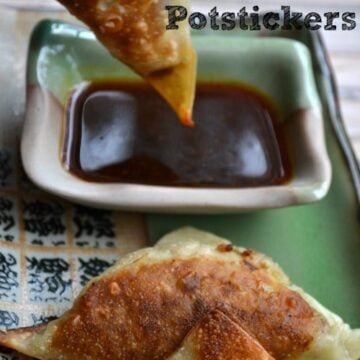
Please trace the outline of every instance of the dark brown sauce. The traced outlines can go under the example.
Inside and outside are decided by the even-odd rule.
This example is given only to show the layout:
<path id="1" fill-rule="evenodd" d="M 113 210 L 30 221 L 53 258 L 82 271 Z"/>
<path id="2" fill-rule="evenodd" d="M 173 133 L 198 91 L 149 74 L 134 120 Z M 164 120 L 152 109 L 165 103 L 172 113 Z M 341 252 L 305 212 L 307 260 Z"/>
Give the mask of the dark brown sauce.
<path id="1" fill-rule="evenodd" d="M 112 182 L 169 186 L 222 187 L 250 187 L 281 184 L 289 181 L 292 173 L 287 149 L 285 133 L 271 103 L 257 91 L 237 85 L 203 83 L 198 85 L 194 112 L 195 128 L 190 129 L 181 125 L 169 106 L 151 89 L 140 83 L 119 83 L 105 82 L 91 84 L 76 91 L 71 98 L 67 110 L 67 125 L 63 158 L 65 166 L 74 175 L 91 182 Z"/>

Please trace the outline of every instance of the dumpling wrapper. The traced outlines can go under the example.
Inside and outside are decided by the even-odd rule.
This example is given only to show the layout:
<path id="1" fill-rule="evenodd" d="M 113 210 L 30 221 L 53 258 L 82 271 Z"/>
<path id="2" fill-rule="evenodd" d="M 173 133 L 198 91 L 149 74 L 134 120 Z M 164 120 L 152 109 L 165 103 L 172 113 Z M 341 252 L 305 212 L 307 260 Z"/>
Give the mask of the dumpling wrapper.
<path id="1" fill-rule="evenodd" d="M 244 329 L 233 321 L 220 310 L 215 310 L 206 315 L 188 334 L 179 350 L 168 359 L 171 360 L 207 359 L 216 360 L 275 360 L 259 343 L 254 337 L 249 335 Z"/>
<path id="2" fill-rule="evenodd" d="M 192 112 L 195 93 L 197 62 L 197 57 L 192 45 L 189 28 L 185 22 L 180 22 L 178 30 L 166 30 L 166 16 L 165 5 L 177 5 L 188 6 L 188 0 L 58 0 L 74 15 L 90 27 L 97 37 L 117 59 L 126 64 L 150 83 L 170 105 L 174 110 L 184 125 L 192 126 Z"/>
<path id="3" fill-rule="evenodd" d="M 298 288 L 292 285 L 278 265 L 262 254 L 242 248 L 234 247 L 226 240 L 192 228 L 183 228 L 166 236 L 154 247 L 137 251 L 125 257 L 103 274 L 89 283 L 75 302 L 73 308 L 58 319 L 40 327 L 15 330 L 0 334 L 0 344 L 39 359 L 50 360 L 131 360 L 198 360 L 213 359 L 205 354 L 218 354 L 217 343 L 221 348 L 219 359 L 238 360 L 232 346 L 219 336 L 219 342 L 202 341 L 198 334 L 211 334 L 219 330 L 232 337 L 238 337 L 239 355 L 243 350 L 251 356 L 258 351 L 259 359 L 294 360 L 357 360 L 360 356 L 360 331 L 351 329 L 337 316 L 325 309 L 315 300 Z M 199 352 L 204 345 L 207 349 L 204 356 L 199 357 Z"/>

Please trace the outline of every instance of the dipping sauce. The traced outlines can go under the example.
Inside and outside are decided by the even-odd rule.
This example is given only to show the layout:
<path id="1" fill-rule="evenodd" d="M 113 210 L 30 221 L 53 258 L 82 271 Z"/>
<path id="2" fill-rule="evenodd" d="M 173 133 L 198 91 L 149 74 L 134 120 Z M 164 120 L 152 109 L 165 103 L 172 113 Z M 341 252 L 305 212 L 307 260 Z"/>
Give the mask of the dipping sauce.
<path id="1" fill-rule="evenodd" d="M 194 111 L 195 128 L 188 128 L 180 124 L 174 113 L 166 103 L 154 90 L 141 83 L 104 83 L 91 84 L 76 91 L 71 98 L 67 110 L 67 123 L 63 156 L 64 165 L 72 174 L 91 182 L 106 182 L 189 187 L 253 187 L 286 183 L 291 177 L 292 172 L 288 154 L 285 133 L 271 103 L 259 93 L 248 88 L 236 85 L 203 83 L 198 85 Z"/>

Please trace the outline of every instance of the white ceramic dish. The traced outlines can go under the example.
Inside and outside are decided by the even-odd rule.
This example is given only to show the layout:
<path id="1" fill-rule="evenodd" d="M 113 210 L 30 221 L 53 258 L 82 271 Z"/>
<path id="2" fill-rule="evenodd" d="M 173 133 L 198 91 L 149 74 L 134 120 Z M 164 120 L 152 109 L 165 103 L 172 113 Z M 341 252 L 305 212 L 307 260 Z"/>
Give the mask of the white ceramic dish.
<path id="1" fill-rule="evenodd" d="M 240 38 L 234 37 L 221 39 L 209 36 L 199 36 L 194 39 L 199 55 L 199 77 L 209 80 L 240 81 L 256 87 L 271 97 L 282 112 L 291 144 L 291 157 L 294 162 L 294 178 L 285 185 L 252 188 L 218 189 L 180 188 L 112 183 L 90 183 L 73 176 L 64 169 L 61 159 L 65 104 L 72 89 L 85 81 L 110 78 L 124 79 L 137 78 L 129 70 L 111 58 L 87 30 L 65 23 L 48 21 L 40 24 L 33 34 L 30 50 L 28 69 L 27 115 L 23 133 L 21 150 L 23 163 L 28 176 L 41 188 L 67 199 L 95 207 L 141 211 L 193 213 L 214 213 L 247 211 L 281 207 L 318 201 L 326 195 L 331 181 L 331 168 L 325 146 L 321 106 L 313 76 L 310 54 L 305 46 L 297 42 L 284 39 Z"/>

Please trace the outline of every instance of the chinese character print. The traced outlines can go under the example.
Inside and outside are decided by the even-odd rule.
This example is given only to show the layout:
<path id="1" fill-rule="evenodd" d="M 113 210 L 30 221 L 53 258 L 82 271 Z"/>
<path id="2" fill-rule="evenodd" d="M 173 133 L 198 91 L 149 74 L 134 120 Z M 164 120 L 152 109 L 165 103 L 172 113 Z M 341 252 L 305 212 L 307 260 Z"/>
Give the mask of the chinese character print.
<path id="1" fill-rule="evenodd" d="M 12 153 L 9 149 L 0 149 L 0 187 L 11 187 L 15 185 L 15 181 L 14 177 L 15 173 L 15 162 L 14 157 Z"/>
<path id="2" fill-rule="evenodd" d="M 29 201 L 23 200 L 23 218 L 27 243 L 34 245 L 59 246 L 64 246 L 66 242 L 65 211 L 63 206 L 57 202 L 47 201 L 38 201 L 40 200 Z"/>
<path id="3" fill-rule="evenodd" d="M 74 208 L 73 221 L 75 229 L 74 233 L 76 245 L 82 247 L 102 248 L 106 247 L 110 248 L 115 246 L 115 226 L 113 218 L 113 214 L 111 211 L 107 211 L 87 208 L 82 206 L 75 206 Z"/>
<path id="4" fill-rule="evenodd" d="M 47 303 L 54 303 L 69 302 L 71 299 L 71 287 L 72 283 L 69 270 L 70 267 L 68 262 L 64 258 L 43 257 L 39 257 L 39 255 L 34 255 L 26 258 L 27 262 L 28 278 L 28 291 L 31 302 L 40 303 L 46 302 Z"/>
<path id="5" fill-rule="evenodd" d="M 18 230 L 16 218 L 17 217 L 16 202 L 15 200 L 9 197 L 0 197 L 0 240 L 8 242 L 16 242 L 18 239 Z"/>
<path id="6" fill-rule="evenodd" d="M 5 330 L 16 328 L 19 326 L 19 316 L 15 313 L 10 311 L 0 310 L 0 330 L 4 331 Z"/>
<path id="7" fill-rule="evenodd" d="M 108 258 L 101 258 L 92 256 L 87 258 L 84 255 L 82 258 L 78 258 L 78 271 L 79 281 L 80 285 L 85 286 L 88 281 L 95 277 L 100 275 L 107 269 L 114 264 L 117 258 L 116 257 Z"/>
<path id="8" fill-rule="evenodd" d="M 0 300 L 14 302 L 18 302 L 19 292 L 19 287 L 18 262 L 16 255 L 11 253 L 7 251 L 1 251 L 0 254 Z"/>

